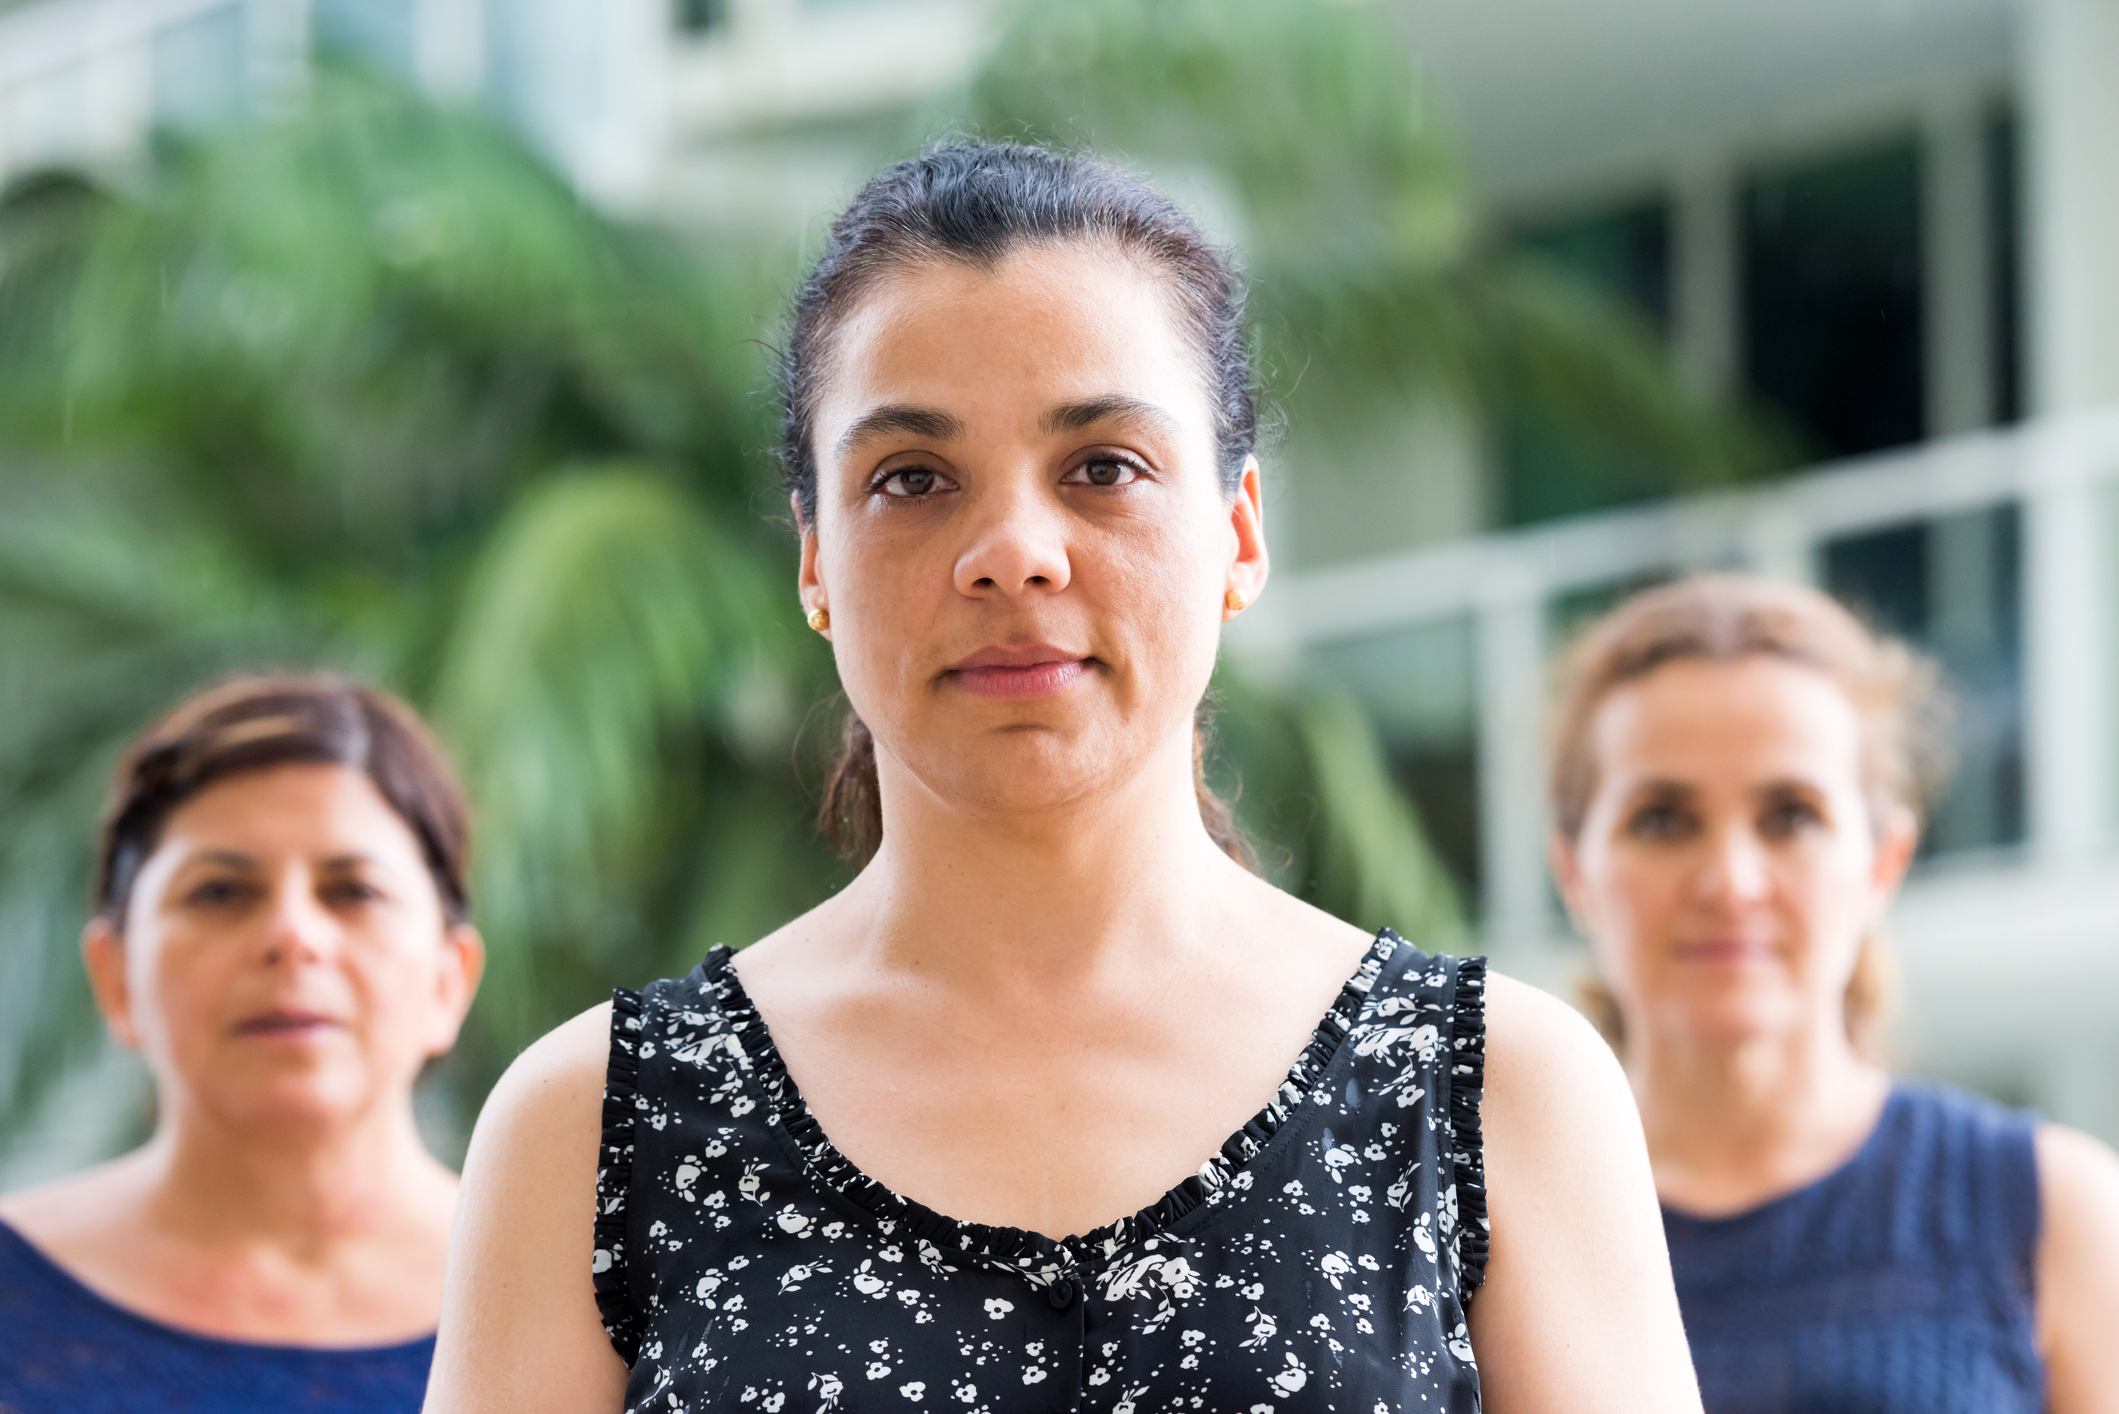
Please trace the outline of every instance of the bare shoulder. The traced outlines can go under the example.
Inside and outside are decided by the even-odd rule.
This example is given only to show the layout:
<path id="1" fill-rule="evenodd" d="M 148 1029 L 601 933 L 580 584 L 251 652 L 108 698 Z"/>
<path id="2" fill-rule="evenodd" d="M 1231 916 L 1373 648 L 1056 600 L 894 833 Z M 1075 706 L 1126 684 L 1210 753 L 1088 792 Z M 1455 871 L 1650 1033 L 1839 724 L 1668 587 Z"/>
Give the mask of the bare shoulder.
<path id="1" fill-rule="evenodd" d="M 594 1222 L 603 1092 L 608 1063 L 612 1007 L 604 1003 L 566 1022 L 524 1051 L 495 1086 L 478 1121 L 467 1158 L 426 1410 L 433 1414 L 540 1414 L 618 1408 L 626 1370 L 602 1330 L 593 1284 Z"/>
<path id="2" fill-rule="evenodd" d="M 612 1005 L 606 1002 L 575 1016 L 532 1044 L 510 1065 L 492 1091 L 478 1122 L 478 1133 L 496 1140 L 523 1127 L 541 1133 L 556 1129 L 572 1132 L 584 1117 L 600 1129 L 600 1110 L 609 1057 Z"/>
<path id="3" fill-rule="evenodd" d="M 2038 1125 L 2035 1141 L 2042 1194 L 2050 1211 L 2056 1197 L 2065 1205 L 2109 1205 L 2115 1208 L 2115 1217 L 2119 1217 L 2119 1154 L 2103 1142 L 2078 1130 L 2051 1123 Z"/>
<path id="4" fill-rule="evenodd" d="M 1480 1116 L 1491 1243 L 1485 1282 L 1471 1307 L 1471 1329 L 1487 1408 L 1497 1414 L 1550 1409 L 1696 1414 L 1700 1406 L 1674 1293 L 1641 1125 L 1616 1056 L 1583 1017 L 1558 999 L 1503 975 L 1488 976 L 1485 1082 Z"/>
<path id="5" fill-rule="evenodd" d="M 2040 1124 L 2035 1139 L 2043 1223 L 2037 1259 L 2036 1312 L 2039 1344 L 2046 1363 L 2048 1407 L 2055 1414 L 2082 1414 L 2119 1408 L 2119 1348 L 2109 1336 L 2119 1325 L 2119 1155 L 2098 1139 L 2061 1125 Z"/>
<path id="6" fill-rule="evenodd" d="M 46 1255 L 70 1268 L 81 1255 L 77 1248 L 108 1246 L 107 1238 L 117 1236 L 120 1247 L 134 1239 L 146 1185 L 140 1150 L 30 1188 L 0 1196 L 0 1219 Z"/>
<path id="7" fill-rule="evenodd" d="M 1623 1072 L 1609 1046 L 1573 1007 L 1541 990 L 1492 971 L 1487 979 L 1485 1088 L 1482 1110 L 1488 1129 L 1533 1132 L 1558 1124 L 1563 1132 L 1586 1125 L 1618 1144 L 1639 1143 L 1639 1119 Z"/>

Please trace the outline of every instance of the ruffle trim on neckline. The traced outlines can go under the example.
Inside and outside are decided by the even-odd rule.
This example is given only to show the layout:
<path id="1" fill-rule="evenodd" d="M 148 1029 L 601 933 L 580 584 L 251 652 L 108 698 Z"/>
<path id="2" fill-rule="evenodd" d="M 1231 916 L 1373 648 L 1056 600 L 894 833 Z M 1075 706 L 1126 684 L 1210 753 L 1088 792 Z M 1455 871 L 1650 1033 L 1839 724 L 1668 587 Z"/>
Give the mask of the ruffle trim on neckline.
<path id="1" fill-rule="evenodd" d="M 1384 928 L 1346 982 L 1270 1101 L 1193 1174 L 1149 1206 L 1089 1233 L 1056 1239 L 1026 1230 L 950 1218 L 897 1193 L 867 1175 L 836 1149 L 802 1098 L 766 1026 L 730 965 L 732 950 L 717 946 L 706 961 L 706 979 L 766 1096 L 771 1116 L 786 1130 L 821 1184 L 875 1217 L 889 1237 L 902 1231 L 916 1243 L 921 1262 L 950 1269 L 958 1261 L 1013 1273 L 1040 1290 L 1063 1277 L 1079 1281 L 1085 1269 L 1108 1262 L 1124 1249 L 1160 1237 L 1196 1208 L 1217 1202 L 1237 1172 L 1268 1145 L 1331 1065 L 1382 970 L 1403 940 Z M 1476 1092 L 1471 1125 L 1476 1136 Z"/>
<path id="2" fill-rule="evenodd" d="M 615 1349 L 630 1367 L 636 1361 L 642 1336 L 638 1316 L 632 1305 L 625 1256 L 628 1201 L 632 1182 L 635 1117 L 638 1111 L 639 1048 L 644 1004 L 640 991 L 616 989 L 613 994 L 611 1041 L 602 1109 L 602 1127 L 594 1237 L 593 1283 L 602 1323 Z"/>
<path id="3" fill-rule="evenodd" d="M 1468 1305 L 1475 1291 L 1484 1283 L 1490 1242 L 1481 1121 L 1485 1055 L 1485 998 L 1487 959 L 1476 957 L 1459 960 L 1453 996 L 1452 1037 L 1449 1114 L 1453 1176 L 1457 1200 L 1456 1248 L 1461 1299 Z"/>

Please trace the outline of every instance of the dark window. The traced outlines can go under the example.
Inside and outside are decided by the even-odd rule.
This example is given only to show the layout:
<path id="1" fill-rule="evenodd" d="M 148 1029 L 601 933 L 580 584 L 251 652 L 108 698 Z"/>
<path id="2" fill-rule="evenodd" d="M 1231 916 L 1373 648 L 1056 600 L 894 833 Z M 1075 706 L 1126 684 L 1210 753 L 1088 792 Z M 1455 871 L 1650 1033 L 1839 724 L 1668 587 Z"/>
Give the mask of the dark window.
<path id="1" fill-rule="evenodd" d="M 1504 471 L 1504 518 L 1508 524 L 1524 524 L 1670 494 L 1677 484 L 1675 469 L 1580 424 L 1580 418 L 1564 419 L 1522 397 L 1511 397 L 1500 418 Z M 1667 327 L 1671 304 L 1669 207 L 1666 201 L 1654 200 L 1523 227 L 1515 235 L 1520 248 L 1542 259 L 1549 268 L 1614 301 L 1658 334 Z"/>
<path id="2" fill-rule="evenodd" d="M 677 0 L 673 7 L 675 28 L 681 33 L 692 35 L 702 34 L 723 26 L 728 20 L 729 0 Z"/>
<path id="3" fill-rule="evenodd" d="M 1825 547 L 1825 586 L 1881 629 L 1905 638 L 1936 658 L 1949 699 L 1950 748 L 1956 767 L 1932 809 L 1922 848 L 1924 854 L 2014 844 L 2025 838 L 2021 623 L 2021 517 L 2013 504 L 1841 539 Z"/>
<path id="4" fill-rule="evenodd" d="M 1520 233 L 1522 245 L 1583 282 L 1625 302 L 1656 327 L 1667 327 L 1670 310 L 1670 216 L 1667 201 L 1653 200 L 1621 209 L 1530 226 Z"/>
<path id="5" fill-rule="evenodd" d="M 1996 113 L 1987 127 L 1989 270 L 1992 323 L 1995 418 L 2004 424 L 2019 421 L 2026 414 L 2022 338 L 2023 327 L 2020 234 L 2020 126 L 2013 113 Z"/>
<path id="6" fill-rule="evenodd" d="M 1854 455 L 1918 441 L 1924 433 L 1921 217 L 1918 151 L 1908 142 L 1822 165 L 1760 175 L 1747 183 L 1742 196 L 1744 370 L 1750 386 L 1783 414 L 1818 457 Z"/>

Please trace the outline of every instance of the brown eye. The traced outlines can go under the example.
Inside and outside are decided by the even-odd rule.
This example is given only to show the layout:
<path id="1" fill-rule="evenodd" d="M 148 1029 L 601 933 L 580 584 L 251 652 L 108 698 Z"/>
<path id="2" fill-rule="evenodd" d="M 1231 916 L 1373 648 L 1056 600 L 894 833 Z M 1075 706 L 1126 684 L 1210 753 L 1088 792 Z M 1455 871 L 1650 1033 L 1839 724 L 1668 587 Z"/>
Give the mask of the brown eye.
<path id="1" fill-rule="evenodd" d="M 1129 461 L 1108 457 L 1083 462 L 1063 479 L 1069 482 L 1107 488 L 1128 485 L 1140 478 L 1141 470 Z"/>
<path id="2" fill-rule="evenodd" d="M 941 480 L 939 474 L 929 468 L 913 467 L 900 470 L 887 477 L 882 484 L 883 494 L 906 498 L 921 497 L 929 494 L 936 489 Z"/>
<path id="3" fill-rule="evenodd" d="M 1761 833 L 1771 839 L 1785 839 L 1822 824 L 1822 815 L 1807 802 L 1797 800 L 1776 803 L 1766 811 L 1760 823 Z"/>
<path id="4" fill-rule="evenodd" d="M 1692 822 L 1688 814 L 1677 807 L 1665 804 L 1653 804 L 1642 807 L 1627 819 L 1627 833 L 1635 839 L 1665 843 L 1680 840 L 1690 835 Z"/>
<path id="5" fill-rule="evenodd" d="M 227 907 L 244 901 L 250 890 L 241 881 L 228 879 L 208 879 L 195 886 L 186 896 L 188 902 L 194 905 L 209 908 Z"/>

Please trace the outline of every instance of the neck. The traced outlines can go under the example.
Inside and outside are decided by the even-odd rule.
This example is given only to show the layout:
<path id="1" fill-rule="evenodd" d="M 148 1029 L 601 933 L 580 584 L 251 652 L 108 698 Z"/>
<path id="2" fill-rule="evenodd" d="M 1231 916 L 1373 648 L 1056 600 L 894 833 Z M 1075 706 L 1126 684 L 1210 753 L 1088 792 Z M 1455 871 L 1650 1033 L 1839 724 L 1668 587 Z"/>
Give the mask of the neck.
<path id="1" fill-rule="evenodd" d="M 1786 1032 L 1732 1039 L 1671 1035 L 1646 1026 L 1629 1027 L 1627 1070 L 1639 1105 L 1659 1188 L 1679 1206 L 1709 1211 L 1741 1207 L 1821 1177 L 1852 1154 L 1873 1127 L 1889 1089 L 1889 1074 L 1856 1053 L 1846 1036 L 1842 1017 L 1834 1010 Z"/>
<path id="2" fill-rule="evenodd" d="M 1020 988 L 1077 980 L 1149 955 L 1164 963 L 1184 957 L 1222 931 L 1216 924 L 1250 876 L 1218 849 L 1202 826 L 1193 785 L 1190 733 L 1167 744 L 1138 773 L 1073 800 L 1033 811 L 980 810 L 942 799 L 893 762 L 881 761 L 886 826 L 881 851 L 841 899 L 868 914 L 863 931 L 881 965 L 944 974 L 962 985 Z"/>
<path id="3" fill-rule="evenodd" d="M 270 1245 L 314 1257 L 329 1249 L 430 1222 L 433 1212 L 446 1213 L 455 1178 L 427 1153 L 417 1133 L 408 1101 L 375 1106 L 373 1112 L 341 1124 L 237 1125 L 180 1102 L 166 1111 L 154 1137 L 137 1156 L 151 1222 L 212 1246 Z"/>

